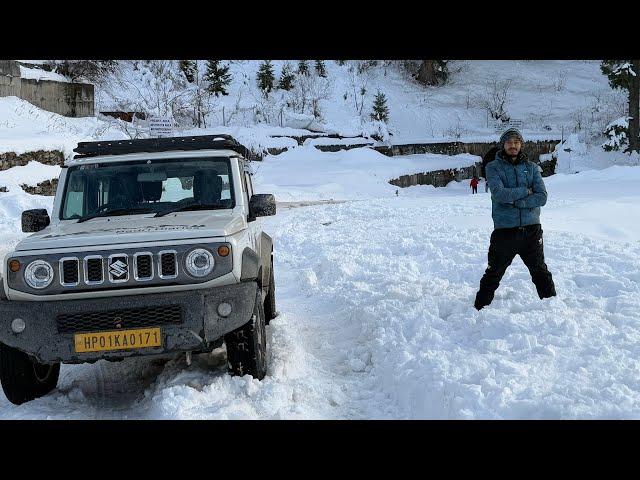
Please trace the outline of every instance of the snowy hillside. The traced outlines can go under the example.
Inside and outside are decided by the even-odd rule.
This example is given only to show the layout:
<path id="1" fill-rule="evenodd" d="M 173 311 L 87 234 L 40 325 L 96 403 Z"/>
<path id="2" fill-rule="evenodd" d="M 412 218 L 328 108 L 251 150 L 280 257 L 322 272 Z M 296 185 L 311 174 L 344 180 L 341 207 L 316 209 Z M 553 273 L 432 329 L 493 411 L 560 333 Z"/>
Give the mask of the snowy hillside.
<path id="1" fill-rule="evenodd" d="M 451 61 L 451 83 L 441 87 L 425 87 L 417 83 L 397 67 L 380 62 L 374 67 L 359 74 L 353 71 L 354 63 L 350 62 L 341 65 L 334 61 L 326 61 L 326 95 L 318 94 L 320 117 L 312 122 L 293 108 L 283 107 L 284 103 L 291 102 L 291 93 L 275 89 L 265 101 L 256 84 L 256 77 L 261 61 L 231 61 L 229 65 L 232 81 L 228 88 L 228 95 L 213 98 L 208 126 L 236 124 L 245 126 L 255 123 L 255 108 L 266 113 L 260 120 L 278 126 L 319 129 L 348 136 L 360 135 L 372 109 L 373 97 L 378 90 L 386 95 L 390 113 L 389 130 L 394 134 L 393 141 L 399 143 L 449 141 L 459 139 L 470 141 L 493 139 L 496 131 L 482 107 L 482 101 L 496 84 L 506 91 L 505 109 L 512 119 L 522 121 L 524 133 L 531 139 L 556 138 L 577 128 L 588 131 L 597 120 L 600 130 L 609 121 L 622 115 L 619 110 L 625 106 L 625 95 L 611 90 L 596 61 Z M 117 81 L 97 87 L 97 110 L 110 110 L 135 105 L 146 105 L 138 99 L 147 96 L 154 87 L 149 70 L 139 63 L 127 65 Z M 297 61 L 273 61 L 274 74 L 277 81 L 286 62 L 296 69 Z M 278 108 L 285 108 L 285 115 L 281 120 Z M 359 88 L 367 91 L 361 99 Z M 205 70 L 204 61 L 199 69 Z"/>

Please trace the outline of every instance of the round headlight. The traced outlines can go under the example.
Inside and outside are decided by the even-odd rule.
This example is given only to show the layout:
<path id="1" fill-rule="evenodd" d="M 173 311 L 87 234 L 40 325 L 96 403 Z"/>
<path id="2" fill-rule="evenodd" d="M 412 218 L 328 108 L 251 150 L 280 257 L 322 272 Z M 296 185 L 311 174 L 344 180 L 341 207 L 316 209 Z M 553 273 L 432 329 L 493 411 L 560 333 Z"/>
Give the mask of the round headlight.
<path id="1" fill-rule="evenodd" d="M 195 277 L 203 277 L 211 273 L 215 265 L 215 261 L 213 255 L 207 250 L 200 248 L 191 251 L 186 258 L 186 267 L 188 272 Z"/>
<path id="2" fill-rule="evenodd" d="M 52 266 L 47 262 L 43 260 L 35 260 L 26 267 L 24 275 L 25 280 L 30 287 L 37 289 L 42 289 L 48 287 L 51 283 L 53 281 L 54 273 Z"/>

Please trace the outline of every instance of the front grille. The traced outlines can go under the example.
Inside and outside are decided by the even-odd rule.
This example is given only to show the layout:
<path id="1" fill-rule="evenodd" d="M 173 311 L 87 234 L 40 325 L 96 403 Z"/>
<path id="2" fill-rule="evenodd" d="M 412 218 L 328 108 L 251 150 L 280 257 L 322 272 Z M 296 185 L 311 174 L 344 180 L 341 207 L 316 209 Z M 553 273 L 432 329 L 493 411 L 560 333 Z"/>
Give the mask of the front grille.
<path id="1" fill-rule="evenodd" d="M 161 263 L 161 277 L 172 277 L 177 275 L 176 257 L 176 253 L 163 253 L 160 255 Z"/>
<path id="2" fill-rule="evenodd" d="M 66 285 L 77 285 L 79 282 L 79 263 L 77 259 L 70 259 L 62 261 L 62 283 Z"/>
<path id="3" fill-rule="evenodd" d="M 151 327 L 156 326 L 178 324 L 182 323 L 182 308 L 178 305 L 117 310 L 100 312 L 58 315 L 57 320 L 58 333 L 71 333 L 123 329 Z"/>
<path id="4" fill-rule="evenodd" d="M 103 262 L 102 258 L 92 258 L 87 260 L 86 265 L 86 278 L 88 282 L 103 282 Z"/>
<path id="5" fill-rule="evenodd" d="M 143 254 L 136 256 L 135 266 L 136 268 L 136 274 L 138 279 L 148 279 L 152 278 L 153 274 L 152 261 L 152 256 L 149 254 Z"/>

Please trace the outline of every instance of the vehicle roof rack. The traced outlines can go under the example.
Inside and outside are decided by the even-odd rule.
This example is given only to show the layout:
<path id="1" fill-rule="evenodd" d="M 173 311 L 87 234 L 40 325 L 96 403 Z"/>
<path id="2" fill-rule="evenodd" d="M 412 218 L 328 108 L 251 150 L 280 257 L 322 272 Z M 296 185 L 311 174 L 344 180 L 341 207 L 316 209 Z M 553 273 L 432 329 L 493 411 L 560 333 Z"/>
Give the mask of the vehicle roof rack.
<path id="1" fill-rule="evenodd" d="M 178 150 L 182 151 L 212 149 L 225 149 L 235 151 L 249 160 L 256 160 L 260 157 L 249 149 L 242 145 L 238 141 L 228 134 L 191 136 L 157 138 L 87 142 L 79 142 L 77 146 L 73 151 L 77 153 L 74 159 L 106 155 L 119 155 L 123 154 L 174 151 Z"/>

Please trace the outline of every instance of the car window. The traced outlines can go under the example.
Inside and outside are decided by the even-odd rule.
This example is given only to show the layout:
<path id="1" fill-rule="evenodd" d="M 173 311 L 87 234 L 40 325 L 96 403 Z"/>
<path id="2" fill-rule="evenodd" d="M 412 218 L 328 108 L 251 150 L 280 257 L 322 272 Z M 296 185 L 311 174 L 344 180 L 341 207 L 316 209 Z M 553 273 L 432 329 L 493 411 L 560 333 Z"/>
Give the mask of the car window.
<path id="1" fill-rule="evenodd" d="M 193 198 L 194 197 L 193 190 L 193 176 L 189 177 L 179 177 L 169 178 L 162 182 L 162 192 L 160 200 L 162 202 L 176 202 L 181 200 Z"/>

